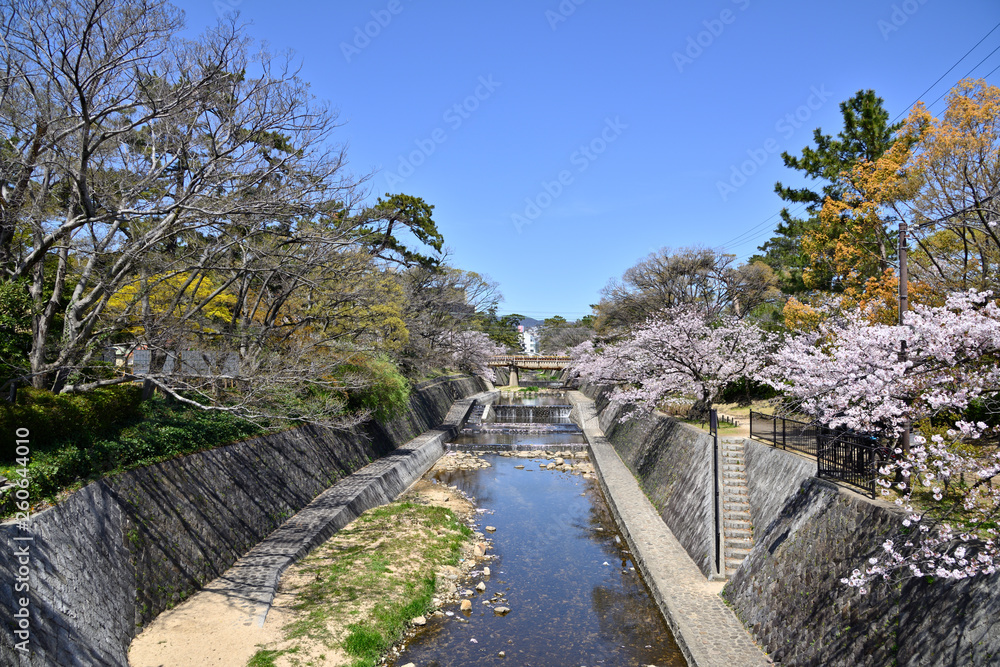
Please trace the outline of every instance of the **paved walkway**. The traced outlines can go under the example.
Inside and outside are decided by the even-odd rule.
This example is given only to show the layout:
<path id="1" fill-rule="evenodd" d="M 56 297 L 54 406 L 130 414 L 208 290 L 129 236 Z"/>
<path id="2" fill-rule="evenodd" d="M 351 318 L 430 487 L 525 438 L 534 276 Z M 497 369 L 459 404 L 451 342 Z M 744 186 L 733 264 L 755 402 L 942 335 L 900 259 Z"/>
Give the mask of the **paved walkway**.
<path id="1" fill-rule="evenodd" d="M 746 667 L 770 665 L 771 661 L 753 641 L 739 620 L 718 594 L 719 584 L 708 581 L 665 524 L 632 475 L 603 434 L 593 401 L 576 391 L 568 394 L 591 448 L 593 460 L 608 502 L 629 543 L 632 554 L 691 667 Z"/>

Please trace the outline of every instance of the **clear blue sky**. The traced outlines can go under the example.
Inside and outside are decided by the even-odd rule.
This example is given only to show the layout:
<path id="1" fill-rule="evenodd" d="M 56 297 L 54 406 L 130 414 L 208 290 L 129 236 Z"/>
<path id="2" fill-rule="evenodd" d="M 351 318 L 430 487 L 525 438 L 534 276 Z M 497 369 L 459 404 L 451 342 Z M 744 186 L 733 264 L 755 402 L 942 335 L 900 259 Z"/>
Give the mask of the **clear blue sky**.
<path id="1" fill-rule="evenodd" d="M 179 0 L 190 30 L 199 31 L 214 23 L 218 12 L 238 11 L 252 33 L 276 50 L 294 49 L 315 95 L 339 109 L 353 171 L 371 173 L 372 195 L 401 192 L 418 196 L 435 206 L 435 218 L 458 267 L 486 274 L 499 283 L 506 300 L 500 310 L 538 318 L 558 313 L 572 320 L 589 312 L 602 286 L 648 253 L 663 246 L 724 248 L 745 260 L 770 236 L 782 203 L 772 191 L 776 179 L 796 184 L 795 175 L 781 165 L 780 150 L 798 153 L 818 126 L 833 134 L 842 127 L 838 104 L 861 89 L 875 89 L 892 115 L 901 114 L 1000 21 L 1000 4 L 994 0 L 851 0 L 832 2 L 721 0 L 702 2 L 559 0 L 462 1 L 392 0 L 329 2 L 242 0 Z M 922 98 L 929 104 L 970 71 L 983 78 L 1000 64 L 1000 31 L 996 30 Z M 733 169 L 756 157 L 743 167 L 749 176 L 733 178 Z M 1000 85 L 1000 69 L 986 79 Z"/>

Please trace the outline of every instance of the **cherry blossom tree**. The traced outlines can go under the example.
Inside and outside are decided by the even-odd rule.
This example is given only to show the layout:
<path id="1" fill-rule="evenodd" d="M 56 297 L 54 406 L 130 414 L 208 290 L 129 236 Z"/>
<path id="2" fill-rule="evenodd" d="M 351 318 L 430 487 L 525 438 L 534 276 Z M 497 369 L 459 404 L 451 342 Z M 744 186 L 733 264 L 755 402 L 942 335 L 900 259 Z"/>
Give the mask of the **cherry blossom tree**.
<path id="1" fill-rule="evenodd" d="M 633 404 L 641 410 L 652 410 L 666 402 L 696 401 L 691 415 L 699 419 L 709 410 L 723 388 L 735 379 L 757 375 L 767 357 L 772 338 L 755 324 L 727 316 L 712 318 L 705 309 L 687 305 L 663 310 L 632 330 L 618 342 L 606 346 L 599 350 L 586 344 L 573 349 L 573 368 L 589 381 L 601 385 L 616 385 L 610 400 L 619 404 Z"/>
<path id="2" fill-rule="evenodd" d="M 873 324 L 861 310 L 822 323 L 817 331 L 790 338 L 776 354 L 762 378 L 800 402 L 801 408 L 823 424 L 877 432 L 893 439 L 909 424 L 922 424 L 926 432 L 914 434 L 909 453 L 897 446 L 894 458 L 880 467 L 878 483 L 884 496 L 896 494 L 895 503 L 906 511 L 904 537 L 883 542 L 883 553 L 842 580 L 864 593 L 874 578 L 932 575 L 947 580 L 994 572 L 998 556 L 994 526 L 1000 515 L 1000 489 L 994 490 L 992 480 L 1000 471 L 1000 456 L 974 444 L 988 429 L 987 423 L 962 420 L 974 400 L 996 392 L 1000 375 L 1000 307 L 987 291 L 950 294 L 942 306 L 918 305 L 904 314 L 903 326 Z M 934 425 L 945 419 L 953 420 L 953 427 L 940 434 Z"/>
<path id="3" fill-rule="evenodd" d="M 801 402 L 801 408 L 828 426 L 899 435 L 905 424 L 951 411 L 965 411 L 971 400 L 997 387 L 1000 372 L 994 355 L 1000 350 L 1000 308 L 989 293 L 966 292 L 950 294 L 943 306 L 918 305 L 904 314 L 904 325 L 873 324 L 861 309 L 821 323 L 817 330 L 792 337 L 775 353 L 773 361 L 761 374 L 763 380 Z M 899 353 L 905 343 L 905 357 Z"/>
<path id="4" fill-rule="evenodd" d="M 895 451 L 900 458 L 880 468 L 882 495 L 889 496 L 894 485 L 903 493 L 894 502 L 906 512 L 899 539 L 886 539 L 882 544 L 882 553 L 869 559 L 863 570 L 857 569 L 840 581 L 866 594 L 872 581 L 917 576 L 931 576 L 944 580 L 957 580 L 996 572 L 1000 563 L 995 526 L 1000 518 L 1000 489 L 994 489 L 992 480 L 1000 471 L 1000 452 L 985 457 L 972 455 L 956 445 L 982 436 L 988 427 L 983 421 L 975 424 L 959 420 L 946 434 L 933 434 L 930 439 L 915 434 L 910 453 L 905 456 L 899 447 Z M 906 480 L 899 482 L 890 481 L 897 473 Z"/>
<path id="5" fill-rule="evenodd" d="M 484 377 L 492 382 L 495 378 L 495 373 L 488 363 L 491 357 L 504 354 L 506 350 L 496 343 L 485 333 L 476 331 L 466 330 L 447 334 L 442 342 L 442 348 L 447 350 L 451 362 L 456 369 Z"/>

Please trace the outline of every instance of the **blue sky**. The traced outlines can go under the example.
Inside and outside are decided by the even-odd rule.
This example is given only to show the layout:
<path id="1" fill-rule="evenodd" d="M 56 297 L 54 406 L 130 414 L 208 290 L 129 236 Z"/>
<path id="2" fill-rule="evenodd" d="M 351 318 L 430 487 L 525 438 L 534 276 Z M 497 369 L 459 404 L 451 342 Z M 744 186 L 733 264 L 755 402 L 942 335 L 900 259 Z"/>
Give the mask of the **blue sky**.
<path id="1" fill-rule="evenodd" d="M 242 0 L 179 0 L 190 30 L 200 32 L 222 13 L 238 11 L 253 36 L 267 41 L 274 50 L 293 49 L 315 96 L 338 108 L 343 125 L 337 139 L 348 144 L 352 171 L 370 176 L 372 195 L 401 192 L 421 197 L 435 206 L 435 218 L 458 267 L 489 275 L 506 297 L 501 310 L 539 318 L 557 313 L 571 319 L 587 314 L 605 284 L 648 253 L 663 246 L 723 248 L 745 260 L 770 236 L 782 203 L 773 192 L 774 181 L 799 182 L 781 163 L 780 151 L 801 152 L 817 126 L 832 134 L 842 128 L 838 104 L 861 89 L 875 89 L 892 115 L 903 114 L 918 97 L 930 104 L 968 73 L 1000 85 L 1000 28 L 960 61 L 1000 20 L 1000 4 L 993 0 L 848 0 L 837 2 L 764 2 L 760 0 L 714 0 L 710 2 L 559 0 L 456 1 L 396 0 L 329 2 Z M 933 113 L 944 109 L 943 99 L 930 107 Z"/>

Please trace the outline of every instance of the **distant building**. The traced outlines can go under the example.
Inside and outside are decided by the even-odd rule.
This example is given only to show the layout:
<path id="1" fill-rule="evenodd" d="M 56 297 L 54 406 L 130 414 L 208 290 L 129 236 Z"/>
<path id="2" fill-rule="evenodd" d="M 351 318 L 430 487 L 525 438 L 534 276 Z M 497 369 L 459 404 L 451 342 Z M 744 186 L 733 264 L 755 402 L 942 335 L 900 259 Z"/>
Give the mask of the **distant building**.
<path id="1" fill-rule="evenodd" d="M 521 340 L 524 350 L 524 354 L 531 355 L 537 355 L 538 353 L 539 339 L 538 330 L 535 328 L 525 330 L 523 326 L 518 327 Z"/>

